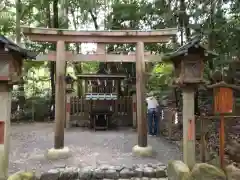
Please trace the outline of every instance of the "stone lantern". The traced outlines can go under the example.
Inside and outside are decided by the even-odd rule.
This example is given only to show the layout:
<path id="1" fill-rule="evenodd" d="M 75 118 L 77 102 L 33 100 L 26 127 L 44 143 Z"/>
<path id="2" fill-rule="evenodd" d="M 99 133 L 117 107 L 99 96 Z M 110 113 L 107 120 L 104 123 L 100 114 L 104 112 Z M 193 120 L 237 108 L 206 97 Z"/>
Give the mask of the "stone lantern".
<path id="1" fill-rule="evenodd" d="M 0 36 L 0 81 L 3 83 L 12 84 L 10 85 L 17 84 L 20 80 L 22 75 L 22 71 L 23 59 L 27 58 L 31 59 L 35 58 L 37 54 L 26 50 L 17 45 L 10 40 L 3 36 Z"/>
<path id="2" fill-rule="evenodd" d="M 0 158 L 0 167 L 1 165 L 0 174 L 0 179 L 7 179 L 8 175 L 9 151 L 9 135 L 10 125 L 11 101 L 12 97 L 11 92 L 13 85 L 19 83 L 22 75 L 22 67 L 24 59 L 35 59 L 37 54 L 29 51 L 19 46 L 10 40 L 0 34 L 0 97 L 1 101 L 0 108 L 0 153 L 2 158 Z"/>
<path id="3" fill-rule="evenodd" d="M 70 93 L 74 91 L 74 81 L 73 77 L 68 74 L 67 75 L 65 78 L 66 86 L 66 93 Z"/>
<path id="4" fill-rule="evenodd" d="M 174 66 L 174 79 L 173 84 L 181 88 L 182 92 L 183 102 L 182 119 L 183 117 L 183 158 L 185 163 L 191 168 L 193 167 L 196 161 L 195 144 L 196 135 L 195 130 L 195 91 L 199 84 L 205 83 L 203 78 L 204 70 L 204 65 L 207 61 L 216 56 L 216 54 L 212 52 L 207 51 L 200 43 L 201 40 L 200 37 L 194 37 L 186 44 L 182 46 L 175 51 L 171 53 L 167 54 L 163 57 L 163 61 L 167 62 L 171 62 Z"/>
<path id="5" fill-rule="evenodd" d="M 163 59 L 165 62 L 169 62 L 173 63 L 174 67 L 174 84 L 180 86 L 180 87 L 188 85 L 195 85 L 199 84 L 204 83 L 203 75 L 204 71 L 204 65 L 207 60 L 212 58 L 216 56 L 216 54 L 212 52 L 207 51 L 200 43 L 200 39 L 201 38 L 197 37 L 193 39 L 190 42 L 183 46 L 182 46 L 176 51 L 165 55 Z"/>

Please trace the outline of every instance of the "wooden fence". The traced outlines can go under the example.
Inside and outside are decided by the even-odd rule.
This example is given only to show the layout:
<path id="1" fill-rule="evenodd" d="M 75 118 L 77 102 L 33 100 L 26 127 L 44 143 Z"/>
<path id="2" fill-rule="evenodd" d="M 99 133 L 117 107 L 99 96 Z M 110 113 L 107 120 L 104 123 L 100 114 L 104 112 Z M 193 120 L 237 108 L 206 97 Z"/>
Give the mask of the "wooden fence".
<path id="1" fill-rule="evenodd" d="M 115 120 L 116 118 L 120 120 L 121 122 L 124 118 L 127 121 L 131 120 L 132 122 L 132 97 L 130 96 L 123 96 L 125 97 L 120 97 L 116 100 L 105 100 L 101 101 L 95 100 L 86 100 L 85 97 L 71 97 L 70 104 L 71 104 L 70 113 L 70 121 L 81 121 L 85 120 L 85 121 L 89 120 L 89 113 L 91 109 L 91 108 L 102 109 L 108 107 L 114 112 L 114 116 Z M 130 122 L 122 122 L 117 123 L 120 124 L 130 124 Z"/>

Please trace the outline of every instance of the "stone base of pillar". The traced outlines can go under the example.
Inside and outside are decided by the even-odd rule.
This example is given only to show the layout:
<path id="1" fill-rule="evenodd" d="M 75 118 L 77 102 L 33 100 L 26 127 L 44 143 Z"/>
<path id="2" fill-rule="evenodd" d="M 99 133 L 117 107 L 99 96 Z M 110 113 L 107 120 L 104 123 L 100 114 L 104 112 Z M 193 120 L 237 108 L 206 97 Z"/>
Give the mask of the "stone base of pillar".
<path id="1" fill-rule="evenodd" d="M 71 125 L 68 121 L 66 124 L 66 127 L 64 128 L 69 129 L 71 128 Z"/>
<path id="2" fill-rule="evenodd" d="M 152 147 L 151 146 L 143 147 L 138 146 L 140 145 L 135 145 L 132 149 L 132 151 L 134 155 L 141 156 L 145 157 L 152 156 Z"/>
<path id="3" fill-rule="evenodd" d="M 137 128 L 133 127 L 132 126 L 132 130 L 135 132 L 137 132 Z"/>
<path id="4" fill-rule="evenodd" d="M 46 155 L 47 159 L 53 160 L 60 159 L 65 159 L 69 157 L 70 155 L 70 149 L 67 147 L 65 147 L 61 149 L 56 149 L 52 148 L 48 150 Z"/>

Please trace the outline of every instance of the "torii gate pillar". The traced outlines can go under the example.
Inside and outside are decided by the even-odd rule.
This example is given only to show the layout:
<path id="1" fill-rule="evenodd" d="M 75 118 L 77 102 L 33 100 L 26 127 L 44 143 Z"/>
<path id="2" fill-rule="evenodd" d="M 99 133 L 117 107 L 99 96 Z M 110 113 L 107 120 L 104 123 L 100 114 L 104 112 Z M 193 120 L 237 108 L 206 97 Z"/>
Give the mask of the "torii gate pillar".
<path id="1" fill-rule="evenodd" d="M 147 120 L 146 116 L 145 97 L 146 92 L 145 85 L 145 70 L 144 51 L 144 43 L 142 42 L 137 42 L 136 51 L 136 89 L 137 109 L 137 121 L 138 143 L 137 145 L 133 147 L 133 152 L 135 155 L 142 156 L 151 156 L 152 154 L 152 147 L 147 145 Z"/>
<path id="2" fill-rule="evenodd" d="M 64 147 L 64 131 L 66 114 L 65 113 L 65 101 L 66 87 L 65 82 L 65 61 L 65 42 L 60 40 L 58 41 L 57 42 L 57 46 L 56 67 L 56 82 L 55 103 L 55 125 L 54 144 L 54 148 L 48 150 L 47 154 L 47 158 L 50 159 L 60 159 L 69 157 L 70 153 L 70 151 L 68 147 Z"/>

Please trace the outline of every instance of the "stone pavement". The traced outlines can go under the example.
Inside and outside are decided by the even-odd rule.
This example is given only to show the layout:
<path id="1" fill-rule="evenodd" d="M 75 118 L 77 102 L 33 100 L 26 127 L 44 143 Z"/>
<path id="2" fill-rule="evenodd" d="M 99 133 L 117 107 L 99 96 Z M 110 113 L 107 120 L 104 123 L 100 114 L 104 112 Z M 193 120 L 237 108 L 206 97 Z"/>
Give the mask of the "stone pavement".
<path id="1" fill-rule="evenodd" d="M 12 173 L 21 170 L 33 170 L 37 169 L 37 172 L 47 171 L 50 169 L 66 166 L 77 167 L 83 167 L 88 166 L 97 167 L 103 165 L 113 165 L 111 166 L 123 165 L 127 167 L 133 166 L 135 164 L 151 164 L 166 163 L 170 160 L 177 159 L 181 159 L 181 154 L 176 145 L 170 143 L 160 137 L 149 137 L 148 140 L 149 144 L 153 147 L 154 153 L 154 157 L 142 158 L 132 156 L 132 147 L 137 144 L 137 133 L 130 129 L 126 129 L 106 131 L 91 131 L 87 129 L 77 128 L 72 128 L 65 131 L 65 145 L 71 149 L 73 155 L 69 158 L 64 160 L 47 161 L 44 157 L 46 150 L 52 148 L 54 136 L 53 129 L 54 128 L 53 123 L 36 123 L 32 124 L 16 124 L 12 125 L 11 134 L 11 145 L 9 171 Z"/>

